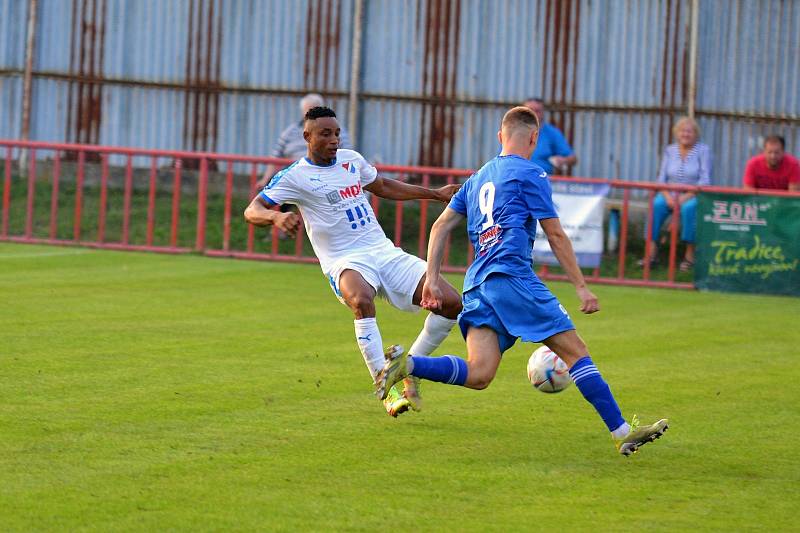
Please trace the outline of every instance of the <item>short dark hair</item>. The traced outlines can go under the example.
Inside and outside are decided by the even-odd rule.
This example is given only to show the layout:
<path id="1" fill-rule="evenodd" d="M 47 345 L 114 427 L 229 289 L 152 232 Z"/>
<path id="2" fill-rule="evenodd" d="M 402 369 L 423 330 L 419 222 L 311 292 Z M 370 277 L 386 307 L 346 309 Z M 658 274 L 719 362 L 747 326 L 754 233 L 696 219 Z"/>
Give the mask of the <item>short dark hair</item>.
<path id="1" fill-rule="evenodd" d="M 317 106 L 309 109 L 305 115 L 304 121 L 315 120 L 319 118 L 328 117 L 336 118 L 336 114 L 331 108 L 323 106 Z"/>
<path id="2" fill-rule="evenodd" d="M 785 140 L 783 136 L 777 135 L 770 135 L 765 138 L 764 143 L 765 148 L 768 143 L 776 143 L 780 144 L 783 150 L 785 150 Z"/>

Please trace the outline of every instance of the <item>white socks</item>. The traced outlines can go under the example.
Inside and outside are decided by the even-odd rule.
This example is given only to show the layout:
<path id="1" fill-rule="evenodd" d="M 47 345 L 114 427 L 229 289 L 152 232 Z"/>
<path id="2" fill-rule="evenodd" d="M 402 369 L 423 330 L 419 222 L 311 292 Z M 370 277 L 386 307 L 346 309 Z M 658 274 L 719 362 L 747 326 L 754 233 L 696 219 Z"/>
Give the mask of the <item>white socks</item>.
<path id="1" fill-rule="evenodd" d="M 611 432 L 613 438 L 619 439 L 624 437 L 630 432 L 631 426 L 626 422 L 616 429 Z"/>
<path id="2" fill-rule="evenodd" d="M 425 356 L 431 355 L 447 337 L 452 329 L 456 325 L 456 320 L 447 318 L 431 313 L 426 317 L 426 319 L 422 330 L 408 352 L 410 355 Z"/>
<path id="3" fill-rule="evenodd" d="M 374 380 L 384 367 L 385 361 L 381 335 L 377 325 L 376 317 L 354 320 L 356 340 L 366 364 Z"/>
<path id="4" fill-rule="evenodd" d="M 381 336 L 375 317 L 354 320 L 355 332 L 357 343 L 367 366 L 374 380 L 384 367 L 385 363 L 384 350 Z M 422 330 L 408 352 L 413 355 L 428 356 L 444 341 L 456 323 L 456 320 L 449 319 L 430 313 L 426 319 Z"/>

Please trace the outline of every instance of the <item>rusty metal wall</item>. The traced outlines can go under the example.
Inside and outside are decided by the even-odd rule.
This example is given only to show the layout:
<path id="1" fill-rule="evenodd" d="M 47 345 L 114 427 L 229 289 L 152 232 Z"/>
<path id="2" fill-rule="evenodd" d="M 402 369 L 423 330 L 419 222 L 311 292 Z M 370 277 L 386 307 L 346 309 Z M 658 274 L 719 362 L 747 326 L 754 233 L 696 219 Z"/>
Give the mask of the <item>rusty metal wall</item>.
<path id="1" fill-rule="evenodd" d="M 21 104 L 23 91 L 22 90 L 23 84 L 22 77 L 0 76 L 0 138 L 19 138 L 21 134 L 21 126 L 22 108 Z"/>
<path id="2" fill-rule="evenodd" d="M 756 2 L 715 0 L 700 2 L 699 50 L 698 118 L 704 137 L 716 152 L 717 183 L 739 185 L 746 161 L 761 150 L 762 139 L 771 133 L 785 136 L 788 151 L 800 156 L 800 1 L 763 0 Z"/>
<path id="3" fill-rule="evenodd" d="M 35 54 L 32 135 L 33 139 L 196 150 L 265 151 L 289 122 L 299 119 L 298 99 L 309 90 L 342 96 L 349 85 L 349 60 L 352 0 L 337 0 L 225 2 L 221 0 L 179 0 L 167 2 L 156 0 L 40 0 Z M 19 102 L 21 93 L 6 86 L 22 76 L 27 3 L 19 0 L 0 0 L 0 29 L 14 29 L 14 46 L 0 39 L 0 101 Z M 19 117 L 3 114 L 1 136 L 17 136 Z M 243 112 L 241 102 L 247 102 L 251 109 Z"/>
<path id="4" fill-rule="evenodd" d="M 580 158 L 573 174 L 645 181 L 654 179 L 663 146 L 670 141 L 670 125 L 688 107 L 690 1 L 676 0 L 365 0 L 356 146 L 368 157 L 386 163 L 476 167 L 497 152 L 496 128 L 504 109 L 534 95 L 550 102 L 549 120 L 562 128 Z M 32 139 L 258 154 L 267 154 L 281 129 L 298 118 L 298 100 L 307 91 L 327 94 L 342 119 L 347 116 L 355 0 L 240 0 L 40 0 L 35 50 L 31 134 Z M 786 135 L 790 152 L 800 153 L 800 2 L 780 0 L 700 0 L 696 109 L 705 140 L 715 155 L 715 184 L 738 185 L 745 160 L 758 151 L 761 137 L 774 131 Z M 19 136 L 27 7 L 26 0 L 0 0 L 0 138 Z"/>
<path id="5" fill-rule="evenodd" d="M 20 136 L 21 122 L 22 82 L 22 73 L 24 65 L 26 32 L 26 24 L 28 9 L 27 2 L 16 2 L 12 0 L 0 0 L 0 70 L 6 70 L 8 74 L 0 74 L 0 137 L 16 138 Z M 19 72 L 15 76 L 12 72 Z"/>
<path id="6" fill-rule="evenodd" d="M 28 8 L 28 3 L 11 0 L 0 0 L 0 64 L 3 68 L 22 69 L 24 65 L 24 57 L 26 33 L 25 21 L 27 20 Z"/>
<path id="7" fill-rule="evenodd" d="M 367 154 L 377 152 L 400 163 L 474 167 L 497 153 L 496 129 L 505 109 L 535 95 L 550 102 L 549 120 L 561 128 L 572 143 L 581 161 L 575 174 L 651 180 L 662 145 L 668 141 L 673 112 L 686 104 L 687 3 L 669 0 L 646 2 L 593 2 L 574 0 L 514 1 L 496 2 L 488 0 L 421 0 L 403 3 L 384 1 L 368 2 L 366 26 L 377 28 L 392 26 L 397 29 L 383 38 L 369 38 L 365 51 L 365 73 L 382 72 L 382 76 L 365 76 L 363 87 L 369 109 L 383 109 L 391 121 L 372 120 L 370 113 L 363 113 L 362 147 Z M 397 145 L 393 156 L 381 139 L 390 130 Z"/>

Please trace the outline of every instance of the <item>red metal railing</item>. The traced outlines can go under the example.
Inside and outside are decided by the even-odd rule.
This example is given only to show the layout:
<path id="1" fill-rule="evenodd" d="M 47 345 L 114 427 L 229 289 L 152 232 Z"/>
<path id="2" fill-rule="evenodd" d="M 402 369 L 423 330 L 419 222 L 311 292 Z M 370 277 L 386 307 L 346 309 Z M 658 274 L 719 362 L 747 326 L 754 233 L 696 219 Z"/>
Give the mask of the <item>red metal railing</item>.
<path id="1" fill-rule="evenodd" d="M 0 241 L 88 246 L 100 248 L 175 253 L 198 252 L 213 256 L 311 263 L 317 262 L 302 229 L 293 241 L 282 241 L 276 228 L 262 231 L 244 223 L 241 212 L 255 194 L 258 177 L 270 164 L 285 165 L 288 160 L 227 154 L 54 143 L 0 140 L 5 152 Z M 617 253 L 604 259 L 617 262 L 612 274 L 601 275 L 599 267 L 586 276 L 589 282 L 625 285 L 691 288 L 692 283 L 675 279 L 680 217 L 679 193 L 699 188 L 602 179 L 553 176 L 552 180 L 610 185 L 619 195 L 620 227 Z M 641 257 L 647 257 L 652 246 L 651 231 L 654 198 L 659 189 L 672 193 L 676 203 L 669 229 L 668 267 L 664 279 L 653 279 L 648 260 L 631 275 L 627 267 L 632 243 L 630 224 L 634 203 L 641 209 L 643 202 L 633 198 L 635 190 L 646 195 L 644 247 Z M 394 218 L 381 220 L 391 241 L 424 258 L 430 226 L 436 216 L 430 201 L 422 200 L 413 211 L 406 204 L 372 197 L 371 204 L 377 215 L 394 207 Z M 412 179 L 424 186 L 441 186 L 471 175 L 472 170 L 388 165 L 377 165 L 381 174 L 399 179 Z M 456 245 L 447 244 L 444 271 L 464 272 L 474 253 L 465 238 Z M 68 185 L 73 187 L 71 237 L 62 224 L 60 208 Z M 110 204 L 122 190 L 120 228 L 109 218 L 118 212 Z M 14 177 L 14 169 L 21 171 L 19 155 L 23 149 L 28 151 L 26 174 Z M 544 265 L 538 272 L 545 279 L 567 279 Z M 701 190 L 724 193 L 743 192 L 739 189 L 708 187 Z M 159 195 L 170 201 L 168 210 L 158 211 Z M 86 218 L 96 210 L 96 224 L 88 225 Z M 795 196 L 799 193 L 772 192 L 762 194 Z M 407 216 L 417 216 L 419 220 L 406 223 Z M 47 213 L 47 224 L 36 224 Z M 136 200 L 145 207 L 135 211 Z M 49 195 L 49 203 L 44 202 L 42 195 Z M 135 226 L 143 230 L 134 235 Z M 36 210 L 39 205 L 50 208 Z"/>

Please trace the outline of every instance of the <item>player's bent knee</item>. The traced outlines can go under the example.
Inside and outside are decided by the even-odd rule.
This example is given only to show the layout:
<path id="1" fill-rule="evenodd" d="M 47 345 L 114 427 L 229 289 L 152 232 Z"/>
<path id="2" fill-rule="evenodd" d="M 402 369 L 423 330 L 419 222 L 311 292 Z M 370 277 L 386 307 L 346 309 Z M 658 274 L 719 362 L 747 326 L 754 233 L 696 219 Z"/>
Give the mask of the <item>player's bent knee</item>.
<path id="1" fill-rule="evenodd" d="M 487 388 L 493 380 L 495 373 L 486 369 L 478 368 L 469 365 L 467 380 L 465 384 L 467 387 L 478 390 L 482 390 Z"/>
<path id="2" fill-rule="evenodd" d="M 372 296 L 364 294 L 355 294 L 345 300 L 348 305 L 358 318 L 362 318 L 365 316 L 374 316 L 375 312 L 374 299 Z"/>
<path id="3" fill-rule="evenodd" d="M 544 340 L 544 344 L 546 345 L 554 352 L 570 367 L 581 358 L 588 354 L 588 349 L 586 345 L 575 330 L 569 330 L 555 335 L 549 338 Z"/>
<path id="4" fill-rule="evenodd" d="M 465 384 L 470 388 L 477 390 L 482 390 L 486 389 L 490 384 L 493 378 L 479 377 L 474 377 L 476 378 L 469 377 Z"/>

